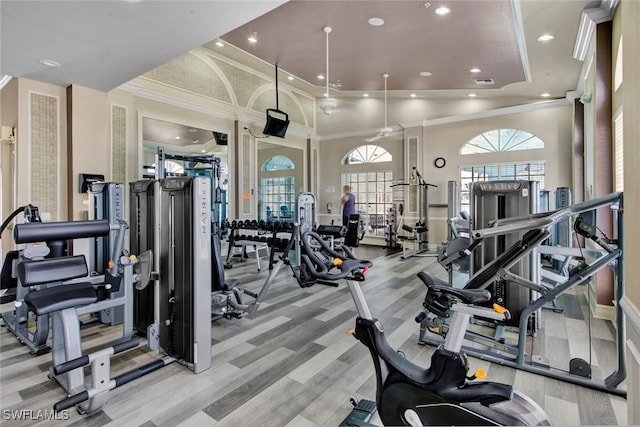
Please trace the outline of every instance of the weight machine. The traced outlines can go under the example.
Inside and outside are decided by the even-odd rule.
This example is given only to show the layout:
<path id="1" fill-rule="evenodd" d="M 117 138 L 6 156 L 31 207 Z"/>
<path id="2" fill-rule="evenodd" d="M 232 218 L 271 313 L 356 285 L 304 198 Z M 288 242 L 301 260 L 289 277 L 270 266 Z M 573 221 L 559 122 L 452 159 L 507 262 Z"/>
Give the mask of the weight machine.
<path id="1" fill-rule="evenodd" d="M 416 167 L 413 167 L 412 176 L 418 182 L 415 184 L 404 183 L 392 185 L 392 187 L 399 185 L 417 186 L 418 202 L 418 220 L 414 226 L 410 226 L 406 224 L 402 224 L 402 229 L 411 234 L 408 236 L 397 236 L 402 242 L 403 255 L 400 258 L 407 259 L 414 256 L 418 256 L 422 253 L 428 251 L 429 211 L 429 202 L 428 193 L 429 187 L 438 187 L 434 184 L 427 183 L 419 172 Z"/>
<path id="2" fill-rule="evenodd" d="M 623 214 L 621 193 L 614 193 L 554 211 L 529 215 L 524 217 L 499 219 L 471 232 L 473 241 L 466 250 L 475 251 L 489 240 L 515 233 L 522 234 L 521 238 L 476 272 L 467 283 L 463 289 L 486 289 L 499 280 L 510 284 L 510 289 L 521 288 L 534 295 L 524 308 L 516 304 L 512 322 L 504 322 L 517 326 L 517 341 L 498 336 L 492 337 L 475 332 L 468 331 L 464 338 L 475 344 L 464 347 L 468 354 L 485 360 L 625 397 L 626 391 L 618 386 L 626 378 L 625 339 L 625 321 L 620 302 L 624 295 L 623 258 Z M 611 268 L 614 274 L 616 322 L 616 364 L 614 370 L 603 380 L 592 378 L 590 364 L 579 358 L 570 359 L 567 370 L 551 367 L 543 356 L 532 354 L 534 350 L 528 350 L 527 336 L 542 308 L 551 303 L 562 294 L 577 286 L 587 284 L 596 273 L 605 268 Z M 527 260 L 531 255 L 551 247 L 539 245 L 550 237 L 553 226 L 566 219 L 573 219 L 575 232 L 589 240 L 594 248 L 558 248 L 564 255 L 573 257 L 579 264 L 567 277 L 552 286 L 536 280 L 536 276 L 525 278 L 527 269 L 512 269 Z M 445 317 L 421 321 L 419 342 L 423 344 L 440 345 L 443 341 L 441 335 L 446 335 L 448 327 Z M 608 205 L 611 209 L 617 224 L 616 235 L 611 238 L 603 235 L 596 229 L 593 211 Z M 510 298 L 505 298 L 509 310 Z"/>

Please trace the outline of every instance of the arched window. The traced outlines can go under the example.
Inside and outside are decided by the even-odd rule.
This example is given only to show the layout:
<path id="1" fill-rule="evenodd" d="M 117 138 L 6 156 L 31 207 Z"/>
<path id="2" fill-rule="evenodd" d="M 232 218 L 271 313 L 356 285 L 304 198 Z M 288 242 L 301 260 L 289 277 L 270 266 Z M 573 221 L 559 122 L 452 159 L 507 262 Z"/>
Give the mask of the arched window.
<path id="1" fill-rule="evenodd" d="M 359 164 L 370 163 L 387 162 L 392 161 L 392 156 L 388 151 L 381 147 L 376 145 L 362 145 L 349 152 L 345 157 L 343 161 L 343 165 Z"/>
<path id="2" fill-rule="evenodd" d="M 276 155 L 271 157 L 262 165 L 261 170 L 267 172 L 275 171 L 280 170 L 290 170 L 295 169 L 295 165 L 292 160 L 287 157 L 283 155 Z"/>
<path id="3" fill-rule="evenodd" d="M 467 142 L 460 150 L 460 155 L 488 153 L 508 151 L 535 149 L 539 149 L 544 148 L 544 142 L 536 136 L 528 132 L 517 129 L 495 129 L 476 136 Z"/>
<path id="4" fill-rule="evenodd" d="M 271 220 L 278 219 L 282 219 L 291 220 L 291 216 L 295 209 L 296 190 L 295 183 L 295 177 L 291 171 L 290 175 L 286 172 L 280 172 L 275 174 L 266 174 L 261 177 L 260 184 L 259 219 Z M 295 165 L 291 159 L 283 155 L 274 155 L 264 162 L 261 168 L 261 172 L 289 171 L 295 169 Z"/>

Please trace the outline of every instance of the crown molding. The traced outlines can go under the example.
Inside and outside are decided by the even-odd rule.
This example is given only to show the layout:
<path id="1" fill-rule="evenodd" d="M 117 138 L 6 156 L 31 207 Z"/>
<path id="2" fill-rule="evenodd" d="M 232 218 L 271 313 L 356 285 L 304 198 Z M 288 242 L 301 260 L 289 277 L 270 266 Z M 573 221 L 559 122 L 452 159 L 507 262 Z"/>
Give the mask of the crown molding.
<path id="1" fill-rule="evenodd" d="M 189 110 L 211 115 L 222 119 L 234 121 L 236 120 L 259 127 L 262 126 L 258 117 L 259 112 L 255 112 L 255 115 L 243 113 L 234 113 L 224 112 L 217 109 L 204 106 L 203 105 L 164 95 L 146 89 L 140 84 L 133 82 L 128 82 L 121 85 L 116 89 L 121 89 L 132 93 L 136 96 L 146 99 L 170 105 Z M 295 129 L 289 128 L 286 134 L 302 138 L 308 138 L 311 134 L 307 132 L 299 131 Z"/>
<path id="2" fill-rule="evenodd" d="M 614 14 L 620 0 L 602 0 L 600 6 L 596 8 L 589 8 L 583 10 L 580 22 L 573 53 L 573 58 L 583 62 L 585 59 L 595 31 L 596 25 L 600 23 L 612 20 Z"/>

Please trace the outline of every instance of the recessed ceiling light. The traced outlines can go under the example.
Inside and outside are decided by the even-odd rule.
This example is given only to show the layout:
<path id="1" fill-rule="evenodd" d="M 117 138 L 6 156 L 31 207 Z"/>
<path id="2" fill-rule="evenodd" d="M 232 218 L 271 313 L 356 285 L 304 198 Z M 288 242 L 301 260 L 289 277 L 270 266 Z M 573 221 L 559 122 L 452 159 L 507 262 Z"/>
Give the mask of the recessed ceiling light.
<path id="1" fill-rule="evenodd" d="M 428 77 L 432 76 L 432 73 L 427 71 L 423 71 L 419 73 L 420 75 L 424 77 Z"/>
<path id="2" fill-rule="evenodd" d="M 363 96 L 364 97 L 369 97 L 369 94 L 368 93 L 364 93 Z"/>
<path id="3" fill-rule="evenodd" d="M 319 75 L 316 77 L 320 80 L 324 80 L 324 76 L 323 75 Z"/>
<path id="4" fill-rule="evenodd" d="M 253 33 L 253 34 L 249 36 L 247 40 L 251 43 L 257 43 L 257 33 Z"/>
<path id="5" fill-rule="evenodd" d="M 549 34 L 544 34 L 540 36 L 536 39 L 540 42 L 547 42 L 553 40 L 555 37 L 553 35 Z"/>
<path id="6" fill-rule="evenodd" d="M 478 96 L 474 93 L 470 93 L 469 92 L 468 97 L 472 97 L 471 98 Z"/>
<path id="7" fill-rule="evenodd" d="M 324 93 L 323 94 L 324 97 L 328 97 L 328 95 L 326 92 Z"/>
<path id="8" fill-rule="evenodd" d="M 411 93 L 410 96 L 410 97 L 415 98 L 417 95 L 415 93 Z"/>
<path id="9" fill-rule="evenodd" d="M 204 153 L 207 151 L 204 149 L 202 149 L 201 152 Z"/>
<path id="10" fill-rule="evenodd" d="M 220 47 L 224 47 L 224 43 L 220 41 L 218 41 L 214 44 L 216 44 L 216 46 Z"/>
<path id="11" fill-rule="evenodd" d="M 182 138 L 180 136 L 176 136 L 175 139 L 178 140 Z"/>
<path id="12" fill-rule="evenodd" d="M 368 20 L 369 25 L 376 26 L 376 27 L 384 25 L 384 20 L 381 18 L 377 17 L 373 17 Z"/>
<path id="13" fill-rule="evenodd" d="M 542 97 L 545 98 L 551 97 L 551 94 L 546 92 L 539 95 Z"/>
<path id="14" fill-rule="evenodd" d="M 448 7 L 444 6 L 440 6 L 442 7 L 438 7 L 435 11 L 436 14 L 442 16 L 448 15 L 451 11 Z"/>
<path id="15" fill-rule="evenodd" d="M 469 70 L 472 73 L 477 74 L 475 73 L 479 73 L 482 71 L 479 68 L 475 67 Z"/>
<path id="16" fill-rule="evenodd" d="M 295 79 L 294 78 L 293 76 L 288 76 L 287 79 L 291 81 Z"/>
<path id="17" fill-rule="evenodd" d="M 53 68 L 61 67 L 61 63 L 51 59 L 41 59 L 40 62 L 42 64 L 49 67 L 55 67 Z"/>

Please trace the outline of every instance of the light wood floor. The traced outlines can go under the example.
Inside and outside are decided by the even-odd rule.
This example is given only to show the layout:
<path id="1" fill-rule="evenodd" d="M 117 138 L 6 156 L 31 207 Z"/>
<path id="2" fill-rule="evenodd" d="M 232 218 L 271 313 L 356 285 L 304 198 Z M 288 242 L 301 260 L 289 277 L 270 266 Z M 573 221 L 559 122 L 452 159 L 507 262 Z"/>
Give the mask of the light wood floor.
<path id="1" fill-rule="evenodd" d="M 35 418 L 38 410 L 48 410 L 65 395 L 54 381 L 46 378 L 51 355 L 33 356 L 3 327 L 0 332 L 0 373 L 2 426 L 46 425 L 121 426 L 336 426 L 350 411 L 349 396 L 373 398 L 375 394 L 374 369 L 367 349 L 344 331 L 354 324 L 355 310 L 346 286 L 335 288 L 319 285 L 305 289 L 299 288 L 288 269 L 282 269 L 260 311 L 251 318 L 213 321 L 212 343 L 213 367 L 197 376 L 176 363 L 112 391 L 109 403 L 95 416 L 88 418 L 69 410 L 70 419 L 57 421 L 9 420 L 10 410 L 32 410 Z M 363 288 L 373 314 L 383 322 L 390 345 L 405 353 L 407 358 L 423 366 L 428 365 L 432 348 L 417 345 L 418 326 L 413 319 L 421 308 L 425 290 L 415 273 L 423 269 L 445 277 L 444 270 L 431 258 L 414 258 L 403 260 L 396 254 L 376 259 Z M 511 383 L 530 396 L 544 408 L 555 425 L 626 425 L 626 401 L 618 397 L 471 358 L 470 365 L 488 370 L 488 380 Z M 587 303 L 580 292 L 562 297 L 567 308 L 564 315 L 545 311 L 544 343 L 539 343 L 554 364 L 565 365 L 567 357 L 584 356 L 588 351 L 583 316 Z M 607 370 L 615 356 L 610 322 L 595 320 L 593 324 L 594 371 Z M 267 275 L 267 259 L 263 257 L 263 270 L 257 273 L 254 260 L 237 264 L 226 273 L 251 289 L 259 288 Z M 92 325 L 83 329 L 85 350 L 91 351 L 116 340 L 119 333 L 117 326 Z M 117 356 L 111 366 L 115 375 L 158 357 L 142 347 Z M 378 254 L 362 249 L 360 256 Z"/>

